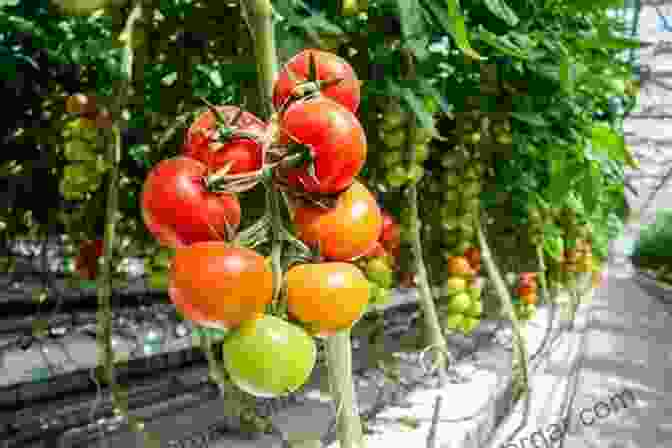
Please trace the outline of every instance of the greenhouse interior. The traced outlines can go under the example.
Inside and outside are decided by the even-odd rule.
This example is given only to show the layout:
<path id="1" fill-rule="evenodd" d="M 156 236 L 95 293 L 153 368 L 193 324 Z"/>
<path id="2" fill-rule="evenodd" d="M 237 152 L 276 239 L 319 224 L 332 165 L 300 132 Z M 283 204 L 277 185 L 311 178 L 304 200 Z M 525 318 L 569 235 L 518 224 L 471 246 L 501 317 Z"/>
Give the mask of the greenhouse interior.
<path id="1" fill-rule="evenodd" d="M 0 448 L 168 447 L 265 448 L 388 448 L 394 446 L 438 448 L 672 448 L 672 427 L 669 423 L 672 321 L 672 2 L 647 0 L 0 0 L 1 97 L 19 108 L 1 117 L 0 215 Z"/>

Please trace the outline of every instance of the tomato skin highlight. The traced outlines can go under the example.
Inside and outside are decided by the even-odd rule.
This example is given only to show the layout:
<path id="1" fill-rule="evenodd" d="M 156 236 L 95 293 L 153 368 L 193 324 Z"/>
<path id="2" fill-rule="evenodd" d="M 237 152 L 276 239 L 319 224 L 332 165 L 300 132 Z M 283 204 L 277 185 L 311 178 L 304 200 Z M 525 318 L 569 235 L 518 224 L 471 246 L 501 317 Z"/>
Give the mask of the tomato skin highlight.
<path id="1" fill-rule="evenodd" d="M 217 127 L 216 116 L 209 110 L 199 116 L 191 125 L 187 132 L 183 149 L 183 155 L 193 158 L 205 164 L 215 171 L 223 167 L 228 163 L 233 162 L 228 174 L 238 174 L 258 170 L 262 165 L 262 148 L 260 143 L 251 139 L 236 139 L 226 143 L 216 151 L 211 150 L 218 145 L 212 137 Z M 254 115 L 244 110 L 235 128 L 240 131 L 261 136 L 266 131 L 266 124 Z M 231 123 L 240 110 L 237 106 L 217 106 L 215 107 L 225 118 L 227 123 Z"/>
<path id="2" fill-rule="evenodd" d="M 319 246 L 322 256 L 331 261 L 352 261 L 371 252 L 379 239 L 382 228 L 382 216 L 375 198 L 367 188 L 356 180 L 351 187 L 339 196 L 333 209 L 323 209 L 316 206 L 302 206 L 295 209 L 293 215 L 293 221 L 298 238 L 308 245 L 314 247 Z"/>
<path id="3" fill-rule="evenodd" d="M 335 54 L 315 49 L 307 49 L 293 56 L 281 70 L 274 86 L 273 97 L 273 103 L 276 109 L 280 109 L 289 97 L 292 91 L 302 79 L 307 79 L 309 74 L 310 55 L 314 56 L 318 80 L 327 80 L 341 77 L 341 82 L 323 89 L 321 94 L 337 102 L 353 113 L 356 113 L 361 100 L 360 83 L 352 67 L 342 58 Z M 289 72 L 290 70 L 299 78 L 298 82 L 291 79 Z"/>
<path id="4" fill-rule="evenodd" d="M 227 336 L 222 345 L 224 365 L 232 380 L 240 389 L 254 396 L 268 398 L 286 395 L 299 389 L 309 378 L 317 359 L 317 350 L 314 340 L 300 327 L 272 315 L 261 315 L 244 322 Z"/>
<path id="5" fill-rule="evenodd" d="M 141 198 L 142 215 L 146 227 L 163 246 L 179 247 L 202 241 L 222 240 L 226 234 L 227 222 L 233 231 L 240 225 L 241 209 L 237 198 L 231 194 L 211 193 L 207 191 L 202 178 L 207 175 L 208 168 L 200 162 L 186 157 L 176 157 L 161 161 L 151 170 L 144 183 Z"/>
<path id="6" fill-rule="evenodd" d="M 305 264 L 292 267 L 286 274 L 286 285 L 288 312 L 294 317 L 308 326 L 313 333 L 324 338 L 340 330 L 350 327 L 364 313 L 369 301 L 369 282 L 360 269 L 350 263 L 336 262 Z"/>
<path id="7" fill-rule="evenodd" d="M 396 221 L 388 212 L 382 210 L 383 222 L 380 240 L 386 250 L 393 251 L 399 248 L 401 244 L 401 232 L 399 224 Z"/>
<path id="8" fill-rule="evenodd" d="M 223 242 L 210 241 L 197 243 L 177 249 L 171 265 L 169 293 L 171 300 L 185 317 L 202 325 L 217 328 L 232 328 L 262 312 L 272 299 L 273 289 L 273 276 L 263 256 L 252 250 L 233 246 Z"/>

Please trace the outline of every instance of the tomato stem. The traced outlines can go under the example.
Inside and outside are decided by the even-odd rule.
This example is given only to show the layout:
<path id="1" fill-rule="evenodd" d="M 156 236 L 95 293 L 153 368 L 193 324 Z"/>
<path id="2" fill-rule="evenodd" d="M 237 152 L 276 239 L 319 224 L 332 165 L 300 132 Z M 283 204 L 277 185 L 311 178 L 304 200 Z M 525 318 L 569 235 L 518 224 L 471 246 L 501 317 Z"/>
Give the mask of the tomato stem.
<path id="1" fill-rule="evenodd" d="M 494 262 L 491 251 L 483 231 L 481 223 L 479 219 L 475 218 L 474 223 L 481 252 L 481 259 L 488 274 L 494 285 L 496 293 L 506 314 L 507 314 L 512 324 L 513 335 L 514 339 L 514 347 L 513 368 L 519 371 L 523 389 L 523 393 L 525 400 L 525 408 L 529 407 L 529 398 L 528 355 L 525 340 L 522 334 L 520 323 L 515 312 L 511 295 L 500 271 Z"/>
<path id="2" fill-rule="evenodd" d="M 332 397 L 336 407 L 336 423 L 341 448 L 363 448 L 363 433 L 357 403 L 352 375 L 352 362 L 351 329 L 346 329 L 329 336 L 326 341 L 326 358 L 329 381 Z"/>

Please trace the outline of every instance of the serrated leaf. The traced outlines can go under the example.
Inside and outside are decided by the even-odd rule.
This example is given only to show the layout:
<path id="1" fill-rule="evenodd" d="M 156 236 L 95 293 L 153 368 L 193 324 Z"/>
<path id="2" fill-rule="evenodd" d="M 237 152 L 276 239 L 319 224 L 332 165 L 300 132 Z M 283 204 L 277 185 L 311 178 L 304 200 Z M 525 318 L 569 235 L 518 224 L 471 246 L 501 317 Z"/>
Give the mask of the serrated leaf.
<path id="1" fill-rule="evenodd" d="M 484 2 L 489 11 L 502 20 L 510 26 L 515 26 L 519 23 L 519 19 L 513 10 L 506 4 L 504 0 L 484 0 Z"/>

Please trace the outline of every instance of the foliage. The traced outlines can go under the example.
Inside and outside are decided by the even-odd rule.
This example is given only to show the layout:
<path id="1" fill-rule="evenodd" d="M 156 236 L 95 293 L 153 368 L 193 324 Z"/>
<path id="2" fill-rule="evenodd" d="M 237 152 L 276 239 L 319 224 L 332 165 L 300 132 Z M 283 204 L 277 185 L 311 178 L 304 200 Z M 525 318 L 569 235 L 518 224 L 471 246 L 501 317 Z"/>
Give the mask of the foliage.
<path id="1" fill-rule="evenodd" d="M 663 209 L 658 212 L 655 221 L 644 228 L 640 234 L 639 238 L 635 244 L 635 248 L 633 254 L 633 258 L 639 261 L 644 265 L 656 267 L 666 264 L 672 265 L 672 209 Z"/>

